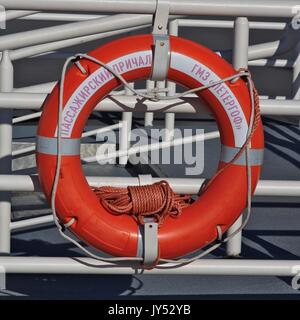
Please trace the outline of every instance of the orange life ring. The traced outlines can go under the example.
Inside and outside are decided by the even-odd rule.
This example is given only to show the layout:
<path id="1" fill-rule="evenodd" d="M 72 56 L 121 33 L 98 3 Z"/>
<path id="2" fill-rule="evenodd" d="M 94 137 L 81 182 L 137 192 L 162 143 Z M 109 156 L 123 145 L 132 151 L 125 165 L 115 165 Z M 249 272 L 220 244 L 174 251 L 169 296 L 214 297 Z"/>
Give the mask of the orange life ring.
<path id="1" fill-rule="evenodd" d="M 80 154 L 80 138 L 89 115 L 97 103 L 106 95 L 122 83 L 104 68 L 93 62 L 82 58 L 81 65 L 89 72 L 85 75 L 74 65 L 67 72 L 65 79 L 62 125 L 62 158 L 61 171 L 56 198 L 56 206 L 59 219 L 66 224 L 73 216 L 77 219 L 70 227 L 71 231 L 87 243 L 114 256 L 143 256 L 138 223 L 131 217 L 126 215 L 116 216 L 109 213 L 101 205 L 99 200 L 89 186 L 81 168 Z M 217 236 L 216 224 L 221 226 L 222 232 L 226 231 L 240 215 L 246 205 L 247 193 L 247 181 L 245 153 L 235 163 L 230 165 L 218 175 L 200 197 L 193 204 L 186 208 L 178 219 L 168 217 L 158 232 L 160 258 L 172 258 L 181 256 L 194 251 L 215 240 Z M 245 141 L 251 112 L 251 104 L 249 91 L 244 80 L 240 79 L 233 83 L 223 83 L 198 93 L 207 102 L 217 122 L 221 138 L 222 148 L 219 169 L 231 160 Z M 236 74 L 232 66 L 212 51 L 194 42 L 176 37 L 170 37 L 170 65 L 168 73 L 168 79 L 189 88 L 194 88 Z M 101 46 L 88 54 L 113 67 L 129 82 L 141 79 L 148 79 L 151 74 L 153 43 L 153 35 L 138 35 L 117 40 Z M 40 182 L 47 199 L 50 200 L 56 165 L 57 142 L 56 133 L 58 117 L 58 103 L 59 89 L 57 85 L 45 102 L 38 128 L 37 153 L 37 165 Z M 262 124 L 260 120 L 251 140 L 251 150 L 250 155 L 252 178 L 252 193 L 254 192 L 260 174 L 264 144 Z"/>

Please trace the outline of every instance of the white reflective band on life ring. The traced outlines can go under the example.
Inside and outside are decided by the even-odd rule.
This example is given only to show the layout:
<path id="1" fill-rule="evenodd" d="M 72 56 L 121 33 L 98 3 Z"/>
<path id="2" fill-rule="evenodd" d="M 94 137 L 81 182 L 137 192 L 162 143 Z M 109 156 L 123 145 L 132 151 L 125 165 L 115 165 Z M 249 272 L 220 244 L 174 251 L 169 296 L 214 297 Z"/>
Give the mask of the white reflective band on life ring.
<path id="1" fill-rule="evenodd" d="M 227 163 L 231 162 L 232 160 L 240 150 L 240 148 L 236 148 L 223 145 L 222 144 L 221 149 L 220 161 Z M 250 147 L 248 157 L 249 161 L 249 165 L 253 166 L 258 165 L 262 165 L 263 161 L 263 159 L 264 149 L 251 149 Z M 244 150 L 240 156 L 239 157 L 239 158 L 234 161 L 234 164 L 238 165 L 242 165 L 246 166 L 246 150 Z"/>
<path id="2" fill-rule="evenodd" d="M 57 155 L 58 150 L 57 139 L 58 138 L 51 138 L 42 136 L 38 136 L 37 139 L 37 152 L 52 155 Z M 80 143 L 81 139 L 73 139 L 67 138 L 69 139 L 62 138 L 61 141 L 61 154 L 64 155 L 80 155 Z"/>

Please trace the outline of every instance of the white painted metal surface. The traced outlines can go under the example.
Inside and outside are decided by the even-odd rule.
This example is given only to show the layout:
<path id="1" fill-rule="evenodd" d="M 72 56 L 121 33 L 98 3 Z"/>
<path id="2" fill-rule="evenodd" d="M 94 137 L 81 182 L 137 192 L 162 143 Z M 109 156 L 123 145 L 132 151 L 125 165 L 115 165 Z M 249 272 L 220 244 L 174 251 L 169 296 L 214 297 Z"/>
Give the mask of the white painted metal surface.
<path id="1" fill-rule="evenodd" d="M 229 16 L 249 16 L 272 17 L 293 17 L 295 14 L 292 9 L 300 3 L 296 0 L 287 0 L 283 2 L 268 0 L 253 0 L 246 3 L 239 0 L 216 0 L 212 1 L 202 0 L 188 0 L 183 2 L 182 0 L 170 0 L 170 14 L 196 15 Z M 97 12 L 113 12 L 118 13 L 123 12 L 134 13 L 153 14 L 156 9 L 156 0 L 104 0 L 100 1 L 96 0 L 87 0 L 83 2 L 80 0 L 54 0 L 50 1 L 30 0 L 23 1 L 21 0 L 1 0 L 0 4 L 9 9 L 14 9 L 18 10 L 20 8 L 28 10 L 49 11 L 64 11 Z"/>
<path id="2" fill-rule="evenodd" d="M 77 257 L 72 258 L 64 257 L 0 257 L 0 263 L 5 269 L 7 273 L 14 273 L 29 274 L 33 273 L 44 274 L 112 274 L 135 275 L 141 274 L 154 275 L 166 275 L 168 274 L 179 275 L 240 275 L 245 276 L 254 274 L 258 276 L 292 276 L 296 275 L 296 267 L 300 265 L 300 260 L 285 260 L 281 261 L 263 260 L 223 260 L 205 259 L 191 263 L 191 264 L 176 268 L 168 268 L 173 264 L 167 264 L 161 267 L 150 270 L 140 269 L 139 265 L 112 264 L 96 261 L 94 259 Z"/>
<path id="3" fill-rule="evenodd" d="M 194 95 L 187 96 L 179 99 L 175 99 L 170 102 L 162 101 L 154 102 L 149 100 L 144 102 L 142 107 L 137 103 L 138 99 L 133 96 L 118 95 L 110 99 L 110 95 L 98 104 L 96 106 L 94 110 L 105 112 L 124 112 L 122 105 L 126 105 L 126 110 L 131 109 L 135 112 L 145 112 L 145 105 L 148 112 L 179 113 L 191 113 L 208 114 L 210 113 L 206 105 L 202 102 Z M 24 109 L 39 110 L 47 96 L 46 94 L 36 93 L 31 93 L 13 92 L 11 93 L 0 93 L 0 109 Z M 262 115 L 279 115 L 300 116 L 299 103 L 295 100 L 287 100 L 267 99 L 264 97 L 260 99 L 260 107 Z"/>
<path id="4" fill-rule="evenodd" d="M 0 174 L 11 174 L 12 164 L 12 109 L 3 109 L 0 115 Z M 6 254 L 10 253 L 10 231 L 9 227 L 11 218 L 11 198 L 10 192 L 0 193 L 0 254 Z M 9 56 L 8 51 L 3 51 L 0 67 L 0 92 L 9 92 L 13 90 L 13 66 Z"/>
<path id="5" fill-rule="evenodd" d="M 287 197 L 300 197 L 300 181 L 286 180 L 260 180 L 255 191 L 255 196 L 264 196 Z M 7 190 L 15 191 L 32 192 L 41 191 L 37 175 L 0 175 L 0 191 L 9 191 Z M 90 176 L 86 176 L 88 183 L 92 186 L 98 187 L 110 185 L 116 187 L 125 187 L 129 185 L 139 185 L 139 178 L 137 177 Z M 199 190 L 205 179 L 203 178 L 195 179 L 197 178 L 164 178 L 169 183 L 176 193 L 198 194 Z M 152 183 L 159 182 L 161 178 L 152 177 Z"/>
<path id="6" fill-rule="evenodd" d="M 248 69 L 248 57 L 249 35 L 249 23 L 247 18 L 243 17 L 240 17 L 235 20 L 234 27 L 234 33 L 233 56 L 232 58 L 233 62 L 233 67 L 237 70 L 242 69 Z M 239 256 L 241 252 L 242 240 L 242 231 L 240 231 L 232 238 L 227 242 L 226 247 L 226 251 L 227 255 L 232 257 Z M 242 213 L 238 219 L 235 222 L 228 230 L 227 234 L 229 235 L 232 234 L 241 227 L 243 220 L 243 214 Z"/>

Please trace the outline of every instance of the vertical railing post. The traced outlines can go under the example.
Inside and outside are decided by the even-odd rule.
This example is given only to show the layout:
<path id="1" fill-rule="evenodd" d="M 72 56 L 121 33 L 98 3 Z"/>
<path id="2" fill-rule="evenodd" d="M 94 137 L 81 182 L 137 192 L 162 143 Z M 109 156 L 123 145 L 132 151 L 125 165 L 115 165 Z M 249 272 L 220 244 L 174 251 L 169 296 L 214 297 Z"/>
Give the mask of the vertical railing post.
<path id="1" fill-rule="evenodd" d="M 153 126 L 154 114 L 153 112 L 146 112 L 145 114 L 144 123 L 145 127 L 151 127 Z M 150 80 L 147 80 L 146 83 L 146 89 L 150 91 L 152 88 L 153 90 L 155 86 L 155 82 Z"/>
<path id="2" fill-rule="evenodd" d="M 175 113 L 166 113 L 165 118 L 165 125 L 166 133 L 165 140 L 167 141 L 172 140 L 173 136 L 174 136 L 175 120 Z M 169 23 L 169 34 L 174 36 L 178 36 L 178 24 L 177 20 L 174 20 Z M 175 95 L 176 91 L 176 84 L 173 82 L 168 81 L 167 84 L 168 93 L 166 95 L 171 96 Z"/>
<path id="3" fill-rule="evenodd" d="M 120 130 L 121 132 L 120 137 L 120 141 L 119 150 L 122 151 L 128 150 L 130 146 L 130 138 L 132 127 L 132 119 L 133 115 L 132 112 L 123 112 L 122 115 L 122 127 Z M 123 156 L 119 158 L 119 164 L 122 165 L 126 165 L 128 161 L 128 156 Z M 128 95 L 133 95 L 133 92 L 125 86 L 125 94 Z M 131 87 L 134 87 L 134 84 L 130 84 Z"/>
<path id="4" fill-rule="evenodd" d="M 0 174 L 11 174 L 12 164 L 12 117 L 13 113 L 12 109 L 1 109 L 0 114 Z M 0 192 L 0 255 L 10 254 L 10 233 L 11 211 L 11 196 L 10 192 Z M 0 64 L 0 92 L 9 92 L 13 90 L 13 67 L 8 52 L 4 51 L 2 54 L 2 58 Z"/>
<path id="5" fill-rule="evenodd" d="M 300 42 L 299 42 L 295 49 L 295 61 L 293 67 L 293 75 L 292 94 L 292 98 L 298 100 L 300 99 Z"/>
<path id="6" fill-rule="evenodd" d="M 293 74 L 292 93 L 292 99 L 296 100 L 300 100 L 300 40 L 295 48 L 294 55 L 295 53 L 294 61 L 293 70 Z M 299 123 L 298 124 L 300 128 L 300 120 L 298 117 L 298 120 L 295 120 Z"/>
<path id="7" fill-rule="evenodd" d="M 165 118 L 165 128 L 166 130 L 165 141 L 169 141 L 173 139 L 174 138 L 175 120 L 175 113 L 166 113 Z M 175 95 L 176 91 L 176 84 L 172 82 L 168 81 L 167 85 L 168 91 L 167 95 L 170 96 L 171 96 Z"/>
<path id="8" fill-rule="evenodd" d="M 249 23 L 247 17 L 239 17 L 235 20 L 234 29 L 234 34 L 233 57 L 233 65 L 236 70 L 243 68 L 248 68 L 248 57 L 249 35 Z M 241 251 L 242 243 L 242 232 L 240 232 L 227 242 L 226 250 L 227 256 L 236 256 L 240 255 Z M 235 231 L 241 226 L 243 219 L 242 213 L 241 215 L 236 221 L 228 230 L 228 235 L 232 234 Z"/>

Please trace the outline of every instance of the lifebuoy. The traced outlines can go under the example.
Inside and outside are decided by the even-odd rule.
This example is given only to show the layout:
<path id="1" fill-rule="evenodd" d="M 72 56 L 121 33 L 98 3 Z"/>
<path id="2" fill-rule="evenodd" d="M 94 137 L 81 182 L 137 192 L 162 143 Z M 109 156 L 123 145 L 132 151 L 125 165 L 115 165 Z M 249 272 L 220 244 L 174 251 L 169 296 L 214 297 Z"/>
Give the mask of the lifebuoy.
<path id="1" fill-rule="evenodd" d="M 70 227 L 71 231 L 90 245 L 115 256 L 125 256 L 134 257 L 143 255 L 141 237 L 138 224 L 132 217 L 125 215 L 115 216 L 105 210 L 89 186 L 81 168 L 80 153 L 80 138 L 89 115 L 97 103 L 106 95 L 121 84 L 109 71 L 93 62 L 82 58 L 81 65 L 88 71 L 86 75 L 73 65 L 66 74 L 64 93 L 62 123 L 62 156 L 61 171 L 56 198 L 57 213 L 62 223 L 66 223 L 75 216 L 76 220 Z M 217 236 L 217 224 L 224 233 L 241 214 L 247 203 L 247 181 L 245 153 L 216 177 L 209 186 L 193 204 L 186 208 L 178 219 L 168 217 L 158 232 L 160 258 L 172 258 L 181 256 L 194 251 L 215 240 Z M 244 80 L 239 79 L 233 83 L 222 83 L 199 93 L 209 106 L 217 122 L 220 133 L 222 147 L 219 165 L 219 170 L 233 158 L 245 141 L 247 133 L 251 110 L 250 94 Z M 189 88 L 193 88 L 225 78 L 236 73 L 232 66 L 212 51 L 194 42 L 176 37 L 170 37 L 170 64 L 168 74 L 168 79 Z M 138 35 L 114 41 L 98 48 L 88 54 L 115 68 L 129 82 L 149 78 L 151 71 L 153 40 L 153 35 Z M 57 129 L 59 89 L 57 85 L 45 102 L 38 128 L 37 153 L 37 165 L 40 182 L 47 199 L 50 200 L 56 167 L 57 147 L 56 131 Z M 253 194 L 259 178 L 264 145 L 262 124 L 260 120 L 251 140 L 250 159 Z"/>

